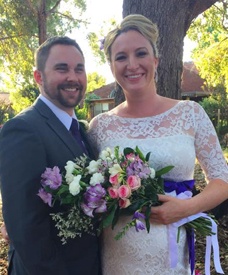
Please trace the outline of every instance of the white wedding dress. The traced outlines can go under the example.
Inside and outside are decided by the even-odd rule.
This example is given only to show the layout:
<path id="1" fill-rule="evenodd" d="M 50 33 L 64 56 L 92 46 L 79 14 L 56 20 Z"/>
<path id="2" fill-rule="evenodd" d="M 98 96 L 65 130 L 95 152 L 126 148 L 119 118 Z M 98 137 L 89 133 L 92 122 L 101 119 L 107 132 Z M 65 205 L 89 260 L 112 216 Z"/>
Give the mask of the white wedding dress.
<path id="1" fill-rule="evenodd" d="M 170 180 L 179 182 L 193 179 L 195 160 L 197 158 L 205 173 L 207 180 L 215 178 L 220 178 L 227 181 L 228 177 L 228 169 L 225 161 L 213 126 L 211 122 L 201 106 L 195 102 L 187 101 L 180 101 L 174 107 L 163 113 L 155 116 L 142 118 L 125 118 L 112 115 L 108 112 L 99 115 L 91 121 L 90 126 L 89 135 L 93 143 L 100 151 L 108 147 L 112 148 L 118 145 L 122 149 L 126 147 L 136 148 L 137 145 L 144 153 L 151 152 L 150 163 L 153 168 L 158 169 L 168 165 L 173 165 L 174 167 L 165 177 Z M 149 235 L 146 230 L 136 232 L 135 228 L 131 228 L 121 240 L 116 241 L 114 237 L 118 231 L 122 228 L 131 217 L 122 217 L 114 229 L 109 228 L 104 230 L 102 241 L 102 257 L 103 275 L 144 275 L 148 274 L 159 275 L 186 275 L 191 274 L 189 263 L 189 258 L 185 228 L 181 229 L 180 239 L 178 245 L 178 263 L 175 268 L 170 268 L 170 264 L 168 226 L 151 224 Z"/>

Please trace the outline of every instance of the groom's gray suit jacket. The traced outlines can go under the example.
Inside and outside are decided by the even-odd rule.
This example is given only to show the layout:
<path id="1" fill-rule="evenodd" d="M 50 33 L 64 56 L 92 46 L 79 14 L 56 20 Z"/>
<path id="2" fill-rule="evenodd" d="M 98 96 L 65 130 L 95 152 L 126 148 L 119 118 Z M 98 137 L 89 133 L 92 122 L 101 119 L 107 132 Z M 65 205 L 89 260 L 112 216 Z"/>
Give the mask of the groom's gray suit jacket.
<path id="1" fill-rule="evenodd" d="M 10 244 L 9 274 L 14 275 L 92 275 L 99 274 L 100 263 L 99 256 L 98 241 L 96 237 L 91 235 L 84 235 L 75 239 L 71 239 L 64 246 L 60 241 L 54 224 L 49 214 L 64 209 L 60 206 L 51 208 L 40 199 L 37 195 L 40 185 L 41 175 L 47 167 L 59 166 L 62 170 L 68 160 L 73 160 L 82 154 L 82 150 L 66 128 L 46 105 L 39 98 L 32 106 L 5 124 L 0 133 L 0 178 L 3 203 L 3 214 L 9 236 L 11 240 Z M 88 146 L 84 131 L 83 133 L 84 141 Z M 91 147 L 87 149 L 91 154 Z"/>

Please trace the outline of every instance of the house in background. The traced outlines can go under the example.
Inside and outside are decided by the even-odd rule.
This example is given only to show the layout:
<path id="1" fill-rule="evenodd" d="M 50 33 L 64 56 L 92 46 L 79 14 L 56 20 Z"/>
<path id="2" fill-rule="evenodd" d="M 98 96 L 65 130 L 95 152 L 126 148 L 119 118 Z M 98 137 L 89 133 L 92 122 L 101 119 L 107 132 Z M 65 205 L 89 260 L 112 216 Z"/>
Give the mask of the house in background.
<path id="1" fill-rule="evenodd" d="M 199 75 L 198 71 L 193 62 L 185 62 L 183 65 L 183 70 L 181 87 L 181 91 L 182 99 L 188 99 L 196 101 L 201 101 L 205 97 L 207 97 L 211 94 L 207 90 L 205 82 Z M 90 100 L 89 116 L 89 120 L 98 114 L 112 109 L 115 105 L 114 97 L 115 89 L 115 84 L 114 82 L 97 89 L 92 92 L 101 98 L 95 99 Z"/>
<path id="2" fill-rule="evenodd" d="M 205 80 L 200 77 L 197 69 L 193 62 L 184 62 L 183 67 L 182 79 L 181 88 L 181 93 L 182 99 L 188 99 L 196 101 L 200 101 L 205 97 L 209 97 L 210 93 L 207 88 L 205 81 Z"/>
<path id="3" fill-rule="evenodd" d="M 115 104 L 114 96 L 113 95 L 115 91 L 115 82 L 108 84 L 101 87 L 93 91 L 93 93 L 99 97 L 99 99 L 91 99 L 89 102 L 89 110 L 88 119 L 90 120 L 94 117 L 100 113 L 106 112 L 114 108 Z"/>
<path id="4" fill-rule="evenodd" d="M 10 102 L 10 99 L 9 98 L 10 94 L 8 93 L 0 92 L 0 103 L 5 102 L 7 104 L 11 103 Z"/>

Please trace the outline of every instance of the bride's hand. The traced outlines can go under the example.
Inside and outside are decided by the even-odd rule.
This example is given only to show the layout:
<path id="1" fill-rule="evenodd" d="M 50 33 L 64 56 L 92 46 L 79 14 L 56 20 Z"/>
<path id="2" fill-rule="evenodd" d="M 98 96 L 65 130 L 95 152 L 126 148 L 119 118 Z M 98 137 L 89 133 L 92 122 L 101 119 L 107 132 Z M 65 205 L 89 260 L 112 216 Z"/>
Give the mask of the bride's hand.
<path id="1" fill-rule="evenodd" d="M 182 200 L 171 196 L 165 195 L 159 195 L 159 201 L 163 204 L 160 206 L 151 207 L 151 214 L 150 218 L 151 222 L 153 222 L 167 225 L 178 221 L 181 219 L 190 215 L 188 207 L 188 200 Z"/>

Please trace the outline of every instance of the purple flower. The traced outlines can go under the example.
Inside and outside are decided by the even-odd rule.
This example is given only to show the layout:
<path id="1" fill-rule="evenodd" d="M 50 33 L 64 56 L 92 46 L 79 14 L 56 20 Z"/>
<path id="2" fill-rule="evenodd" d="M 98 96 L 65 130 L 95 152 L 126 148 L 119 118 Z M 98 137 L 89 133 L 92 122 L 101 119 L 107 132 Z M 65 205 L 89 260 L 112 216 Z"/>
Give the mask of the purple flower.
<path id="1" fill-rule="evenodd" d="M 95 213 L 103 213 L 107 211 L 107 205 L 105 200 L 101 200 L 100 203 L 99 207 L 98 207 L 95 209 Z"/>
<path id="2" fill-rule="evenodd" d="M 128 176 L 136 175 L 140 177 L 141 179 L 148 178 L 151 172 L 149 167 L 143 163 L 144 162 L 140 159 L 135 159 L 135 160 L 131 162 L 129 166 L 127 167 L 126 171 Z"/>
<path id="3" fill-rule="evenodd" d="M 139 218 L 145 219 L 145 215 L 142 213 L 138 211 L 136 211 L 133 216 L 133 219 L 141 219 Z"/>
<path id="4" fill-rule="evenodd" d="M 135 227 L 137 232 L 139 232 L 139 230 L 145 230 L 145 226 L 144 223 L 137 219 L 135 221 Z"/>
<path id="5" fill-rule="evenodd" d="M 55 190 L 61 185 L 62 181 L 62 176 L 58 167 L 56 166 L 52 168 L 46 168 L 45 172 L 41 175 L 42 181 L 41 179 L 41 183 L 45 188 L 45 186 L 49 186 L 51 189 Z"/>
<path id="6" fill-rule="evenodd" d="M 138 211 L 137 210 L 134 214 L 132 219 L 135 221 L 135 227 L 137 232 L 139 232 L 139 230 L 145 230 L 145 226 L 144 223 L 139 220 L 140 218 L 145 219 L 145 215 L 142 213 Z"/>
<path id="7" fill-rule="evenodd" d="M 88 216 L 93 218 L 94 217 L 93 214 L 93 210 L 95 209 L 88 207 L 84 202 L 83 204 L 82 202 L 81 207 L 84 213 Z"/>
<path id="8" fill-rule="evenodd" d="M 106 191 L 105 190 L 100 184 L 96 184 L 95 186 L 92 186 L 88 188 L 84 195 L 84 203 L 81 204 L 81 207 L 84 213 L 89 216 L 91 217 L 95 217 L 93 215 L 93 212 L 98 213 L 102 213 L 107 211 L 107 206 L 104 197 L 106 195 Z"/>
<path id="9" fill-rule="evenodd" d="M 43 188 L 40 188 L 38 193 L 37 195 L 45 202 L 43 203 L 47 203 L 51 208 L 52 206 L 52 196 L 51 194 L 46 192 Z"/>
<path id="10" fill-rule="evenodd" d="M 100 185 L 102 184 L 97 184 L 94 186 L 92 186 L 88 188 L 84 195 L 85 200 L 88 202 L 96 202 L 100 201 L 100 199 L 104 197 L 106 193 L 105 189 Z"/>

